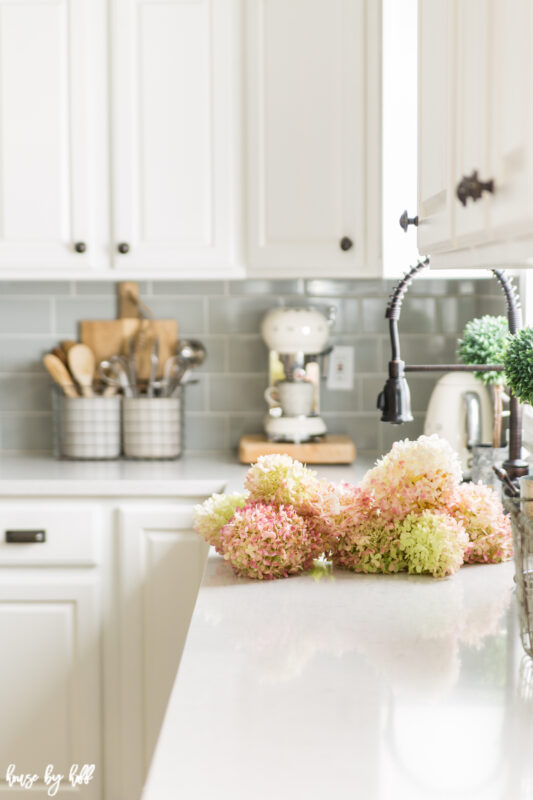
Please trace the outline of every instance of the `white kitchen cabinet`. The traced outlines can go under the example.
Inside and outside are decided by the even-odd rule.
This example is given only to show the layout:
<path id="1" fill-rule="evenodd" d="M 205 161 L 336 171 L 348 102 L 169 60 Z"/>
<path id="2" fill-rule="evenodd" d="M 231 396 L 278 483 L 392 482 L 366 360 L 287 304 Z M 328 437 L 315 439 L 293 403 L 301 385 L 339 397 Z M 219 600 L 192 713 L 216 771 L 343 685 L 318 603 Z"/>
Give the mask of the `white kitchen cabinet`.
<path id="1" fill-rule="evenodd" d="M 3 781 L 8 764 L 15 764 L 18 772 L 43 774 L 48 763 L 67 776 L 62 782 L 59 797 L 78 797 L 67 781 L 71 764 L 95 764 L 95 778 L 81 790 L 86 800 L 118 800 L 139 798 L 176 674 L 209 549 L 192 528 L 193 505 L 206 499 L 204 494 L 184 497 L 142 497 L 56 498 L 52 500 L 27 497 L 0 502 L 0 640 L 3 644 L 0 665 L 0 706 L 3 715 L 0 730 L 0 797 L 12 800 L 21 793 Z M 45 533 L 45 541 L 7 542 L 7 531 Z"/>
<path id="2" fill-rule="evenodd" d="M 418 246 L 421 253 L 432 253 L 450 249 L 452 239 L 452 206 L 454 195 L 451 186 L 452 177 L 451 120 L 453 116 L 453 58 L 452 45 L 454 20 L 452 3 L 447 0 L 419 0 L 418 41 L 419 60 L 418 103 L 419 126 L 418 131 Z"/>
<path id="3" fill-rule="evenodd" d="M 457 79 L 454 85 L 455 113 L 452 117 L 454 128 L 454 168 L 451 190 L 453 198 L 455 247 L 463 247 L 480 243 L 488 238 L 489 221 L 490 193 L 485 192 L 475 203 L 469 199 L 464 207 L 458 199 L 454 190 L 462 177 L 470 175 L 477 170 L 481 179 L 488 175 L 491 167 L 489 160 L 489 143 L 490 139 L 489 122 L 490 58 L 490 22 L 491 0 L 470 0 L 466 3 L 457 3 L 455 7 L 455 25 L 454 34 L 456 57 L 456 71 Z"/>
<path id="4" fill-rule="evenodd" d="M 250 274 L 311 276 L 379 274 L 379 249 L 377 243 L 380 229 L 379 184 L 380 135 L 379 118 L 380 90 L 380 4 L 363 0 L 249 0 L 246 5 L 248 245 L 247 260 Z"/>
<path id="5" fill-rule="evenodd" d="M 118 513 L 119 560 L 118 565 L 119 593 L 119 625 L 121 716 L 121 761 L 123 771 L 120 783 L 123 797 L 137 798 L 143 785 L 175 677 L 206 560 L 208 547 L 192 529 L 192 505 L 151 504 L 138 507 L 121 506 Z"/>
<path id="6" fill-rule="evenodd" d="M 495 0 L 476 0 L 466 3 L 437 0 L 419 0 L 419 153 L 418 244 L 420 252 L 431 255 L 432 267 L 452 268 L 526 266 L 533 264 L 533 58 L 529 44 L 533 30 L 533 9 L 527 0 L 500 3 Z M 469 197 L 464 206 L 456 194 L 460 182 L 475 172 L 482 183 L 493 183 L 493 194 L 486 189 L 475 199 Z"/>
<path id="7" fill-rule="evenodd" d="M 104 107 L 97 102 L 101 93 L 105 46 L 105 6 L 102 0 L 33 0 L 26 2 L 0 1 L 0 272 L 18 278 L 29 272 L 45 277 L 58 270 L 88 271 L 105 263 L 104 242 L 107 238 L 105 176 L 107 167 L 105 149 L 102 144 L 105 133 Z"/>
<path id="8" fill-rule="evenodd" d="M 0 797 L 11 799 L 20 796 L 20 788 L 8 786 L 4 780 L 9 763 L 14 764 L 16 773 L 39 774 L 37 785 L 45 797 L 48 788 L 43 783 L 45 767 L 51 763 L 54 772 L 65 775 L 57 797 L 78 797 L 80 790 L 71 786 L 67 776 L 72 765 L 95 764 L 94 778 L 82 791 L 87 800 L 100 800 L 102 787 L 101 684 L 100 644 L 101 622 L 98 518 L 93 508 L 78 504 L 25 500 L 24 504 L 14 501 L 3 501 L 0 510 L 0 638 L 2 645 L 0 664 L 0 705 L 2 716 L 0 728 Z M 45 540 L 32 543 L 6 542 L 7 531 L 15 531 L 14 538 L 31 530 L 45 531 Z"/>
<path id="9" fill-rule="evenodd" d="M 33 279 L 201 278 L 355 276 L 379 276 L 381 268 L 380 141 L 381 3 L 369 0 L 141 0 L 0 0 L 0 278 Z"/>
<path id="10" fill-rule="evenodd" d="M 113 262 L 117 272 L 138 270 L 148 277 L 159 270 L 170 270 L 176 275 L 197 276 L 199 271 L 207 270 L 223 276 L 235 266 L 239 214 L 238 115 L 240 69 L 237 0 L 112 0 L 112 154 Z"/>
<path id="11" fill-rule="evenodd" d="M 492 236 L 496 239 L 533 236 L 533 52 L 531 46 L 533 34 L 533 8 L 529 0 L 507 0 L 504 4 L 493 0 L 493 45 L 492 60 L 496 66 L 491 75 L 493 98 L 491 113 L 491 174 L 494 178 L 497 190 L 491 199 L 491 220 Z"/>

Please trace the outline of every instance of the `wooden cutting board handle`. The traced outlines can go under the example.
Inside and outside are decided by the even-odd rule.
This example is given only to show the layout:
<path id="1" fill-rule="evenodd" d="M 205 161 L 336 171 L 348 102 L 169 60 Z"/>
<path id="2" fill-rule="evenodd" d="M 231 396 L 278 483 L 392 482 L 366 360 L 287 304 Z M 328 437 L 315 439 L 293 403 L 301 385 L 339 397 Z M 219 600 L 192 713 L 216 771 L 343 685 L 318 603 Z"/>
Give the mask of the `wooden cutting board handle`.
<path id="1" fill-rule="evenodd" d="M 139 318 L 139 286 L 137 282 L 120 282 L 118 286 L 119 310 L 119 318 Z"/>

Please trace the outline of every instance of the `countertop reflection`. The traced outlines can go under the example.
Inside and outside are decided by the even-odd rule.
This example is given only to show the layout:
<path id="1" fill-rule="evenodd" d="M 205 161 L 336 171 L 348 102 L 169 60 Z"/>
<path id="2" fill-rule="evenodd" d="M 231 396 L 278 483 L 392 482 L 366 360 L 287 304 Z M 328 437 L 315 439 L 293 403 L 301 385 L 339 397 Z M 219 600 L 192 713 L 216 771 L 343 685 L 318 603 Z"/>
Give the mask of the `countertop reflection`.
<path id="1" fill-rule="evenodd" d="M 530 749 L 533 738 L 533 673 L 528 659 L 522 655 L 515 618 L 512 564 L 463 567 L 456 576 L 441 581 L 425 577 L 355 575 L 321 566 L 307 576 L 265 583 L 236 579 L 227 563 L 211 554 L 144 795 L 147 800 L 169 797 L 270 800 L 299 797 L 359 798 L 366 800 L 454 798 L 518 800 L 533 797 L 533 768 Z"/>

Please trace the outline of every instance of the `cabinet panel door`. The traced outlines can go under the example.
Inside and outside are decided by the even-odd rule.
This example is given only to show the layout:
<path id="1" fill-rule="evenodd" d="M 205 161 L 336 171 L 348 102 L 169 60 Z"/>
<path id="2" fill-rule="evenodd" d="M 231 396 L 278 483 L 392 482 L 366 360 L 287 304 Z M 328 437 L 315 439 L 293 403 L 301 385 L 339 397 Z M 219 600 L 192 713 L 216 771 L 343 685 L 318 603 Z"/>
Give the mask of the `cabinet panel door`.
<path id="1" fill-rule="evenodd" d="M 492 49 L 491 58 L 495 68 L 491 77 L 492 89 L 491 132 L 491 176 L 495 181 L 495 193 L 491 201 L 491 237 L 498 239 L 527 235 L 531 236 L 533 216 L 533 51 L 531 44 L 533 33 L 533 9 L 530 0 L 508 0 L 504 3 L 492 0 Z"/>
<path id="2" fill-rule="evenodd" d="M 457 3 L 457 64 L 456 91 L 457 103 L 453 192 L 463 176 L 470 176 L 474 170 L 478 171 L 480 180 L 486 181 L 490 176 L 489 153 L 490 130 L 489 105 L 491 85 L 490 22 L 491 0 L 470 0 Z M 454 196 L 456 246 L 460 247 L 481 243 L 488 238 L 488 215 L 491 195 L 485 193 L 476 201 L 469 199 L 464 207 Z"/>
<path id="3" fill-rule="evenodd" d="M 119 269 L 143 268 L 149 277 L 149 270 L 228 266 L 234 262 L 235 229 L 237 69 L 236 0 L 113 0 L 112 40 L 113 58 L 113 166 L 114 264 Z M 130 251 L 122 255 L 117 249 L 117 243 L 128 243 Z"/>
<path id="4" fill-rule="evenodd" d="M 99 611 L 97 585 L 92 577 L 67 577 L 65 572 L 40 570 L 32 573 L 9 568 L 3 570 L 0 586 L 0 640 L 2 644 L 2 657 L 0 661 L 0 707 L 2 711 L 0 734 L 1 772 L 4 779 L 8 764 L 15 764 L 17 773 L 37 773 L 42 778 L 46 766 L 53 763 L 54 771 L 65 775 L 58 797 L 78 797 L 81 789 L 72 789 L 67 778 L 72 764 L 96 764 L 95 778 L 82 790 L 83 797 L 100 799 L 102 760 L 100 733 L 99 658 Z M 20 797 L 20 789 L 10 788 L 0 777 L 0 797 L 10 799 Z M 42 781 L 37 784 L 45 797 L 45 787 Z"/>
<path id="5" fill-rule="evenodd" d="M 365 1 L 361 0 L 251 0 L 247 3 L 248 207 L 248 259 L 251 269 L 283 274 L 288 270 L 299 270 L 301 274 L 352 274 L 367 263 L 366 224 L 373 211 L 365 205 L 367 182 L 376 178 L 372 170 L 372 157 L 365 158 L 367 113 L 365 88 L 367 77 L 366 70 Z M 340 242 L 345 236 L 353 242 L 351 249 L 341 250 Z"/>
<path id="6" fill-rule="evenodd" d="M 146 774 L 174 681 L 206 561 L 208 547 L 192 529 L 192 507 L 163 507 L 159 506 L 131 509 L 121 508 L 119 514 L 120 590 L 120 643 L 123 667 L 121 682 L 123 718 L 122 722 L 124 774 L 122 784 L 125 797 L 137 797 Z"/>
<path id="7" fill-rule="evenodd" d="M 28 270 L 44 270 L 96 266 L 101 258 L 95 217 L 96 183 L 100 168 L 101 153 L 96 153 L 95 125 L 101 125 L 101 110 L 93 103 L 94 95 L 101 88 L 96 76 L 100 74 L 99 59 L 105 44 L 105 31 L 99 28 L 102 6 L 100 0 L 30 0 L 23 2 L 0 0 L 0 269 L 9 270 L 11 275 Z M 74 244 L 83 241 L 87 247 L 84 253 L 76 252 Z M 103 40 L 101 46 L 94 44 L 97 36 Z M 106 203 L 99 197 L 99 207 Z"/>
<path id="8" fill-rule="evenodd" d="M 419 0 L 418 40 L 419 53 L 418 90 L 419 96 L 418 121 L 418 206 L 419 226 L 417 230 L 418 248 L 421 254 L 450 249 L 453 235 L 452 220 L 455 200 L 452 187 L 452 146 L 454 111 L 454 52 L 453 48 L 454 24 L 454 4 L 448 0 Z"/>

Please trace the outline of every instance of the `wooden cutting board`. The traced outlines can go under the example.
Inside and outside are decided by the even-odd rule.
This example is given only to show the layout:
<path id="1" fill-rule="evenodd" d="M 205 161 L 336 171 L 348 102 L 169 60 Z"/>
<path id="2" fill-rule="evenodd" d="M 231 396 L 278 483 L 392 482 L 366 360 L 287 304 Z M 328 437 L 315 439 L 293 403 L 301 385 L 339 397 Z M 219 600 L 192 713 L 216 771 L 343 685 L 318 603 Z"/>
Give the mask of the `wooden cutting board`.
<path id="1" fill-rule="evenodd" d="M 260 455 L 275 454 L 286 454 L 304 463 L 311 464 L 350 464 L 356 459 L 356 449 L 354 443 L 348 436 L 336 435 L 328 435 L 318 442 L 310 442 L 298 444 L 292 443 L 278 443 L 269 441 L 264 434 L 242 436 L 239 445 L 239 462 L 249 464 L 256 462 Z"/>
<path id="2" fill-rule="evenodd" d="M 162 377 L 163 367 L 167 359 L 175 354 L 178 338 L 178 325 L 176 320 L 157 320 L 149 321 L 136 318 L 122 318 L 115 320 L 84 320 L 80 322 L 80 339 L 82 343 L 88 345 L 93 352 L 97 363 L 115 354 L 128 355 L 129 340 L 137 334 L 141 325 L 146 334 L 143 338 L 146 342 L 137 355 L 137 373 L 140 380 L 147 380 L 150 373 L 150 356 L 152 339 L 155 334 L 159 340 L 159 364 L 158 377 Z"/>

